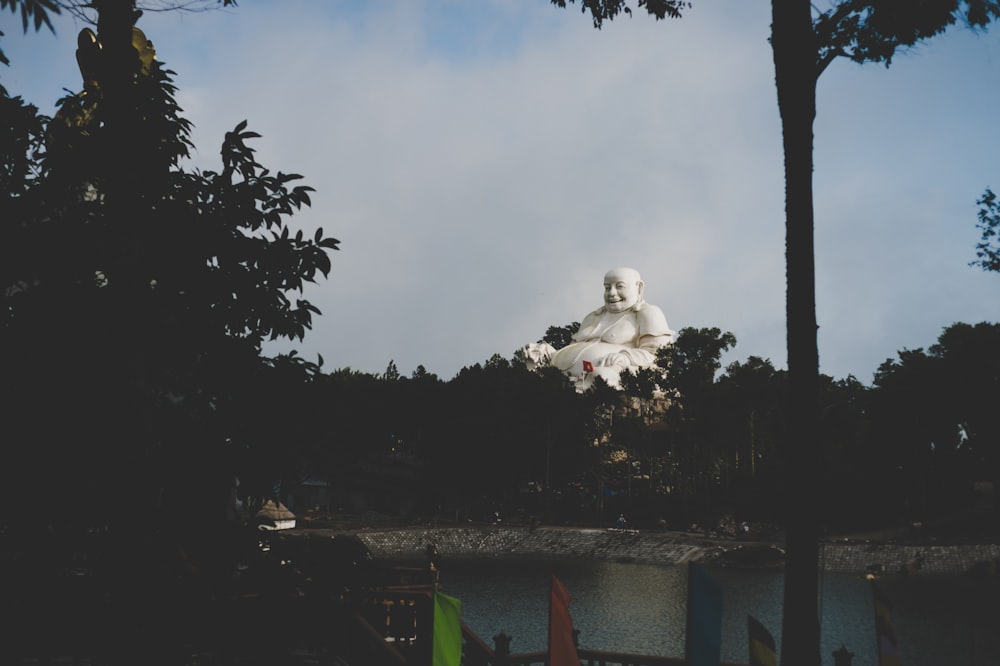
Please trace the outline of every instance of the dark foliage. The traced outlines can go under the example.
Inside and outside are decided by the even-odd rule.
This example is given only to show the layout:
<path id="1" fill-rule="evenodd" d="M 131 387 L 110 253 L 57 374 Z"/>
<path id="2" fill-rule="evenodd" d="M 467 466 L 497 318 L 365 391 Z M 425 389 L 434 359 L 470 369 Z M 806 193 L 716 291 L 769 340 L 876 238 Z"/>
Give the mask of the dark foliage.
<path id="1" fill-rule="evenodd" d="M 976 252 L 977 260 L 969 263 L 972 266 L 978 267 L 985 271 L 1000 272 L 1000 239 L 997 234 L 1000 229 L 1000 202 L 989 187 L 977 202 L 979 207 L 977 227 L 981 233 L 981 240 L 976 246 Z"/>
<path id="2" fill-rule="evenodd" d="M 573 335 L 580 329 L 580 322 L 573 322 L 564 326 L 551 326 L 547 329 L 542 341 L 551 345 L 556 349 L 561 349 L 571 343 Z"/>
<path id="3" fill-rule="evenodd" d="M 1000 393 L 1000 325 L 983 322 L 975 325 L 955 324 L 947 328 L 930 349 L 905 350 L 882 364 L 877 372 L 870 410 L 872 467 L 885 479 L 883 501 L 874 505 L 901 512 L 916 521 L 964 510 L 972 500 L 972 481 L 988 481 L 1000 486 L 1000 420 L 995 415 Z"/>
<path id="4" fill-rule="evenodd" d="M 171 73 L 155 61 L 145 74 L 137 57 L 112 58 L 115 49 L 105 42 L 93 64 L 103 83 L 61 100 L 59 113 L 51 120 L 2 91 L 4 127 L 0 245 L 0 372 L 4 379 L 0 398 L 9 464 L 3 476 L 13 522 L 25 525 L 65 522 L 72 530 L 109 525 L 122 534 L 147 526 L 211 524 L 224 520 L 235 475 L 256 459 L 270 469 L 271 487 L 288 472 L 281 457 L 266 457 L 295 427 L 296 395 L 319 371 L 318 365 L 293 357 L 262 358 L 261 341 L 280 337 L 302 339 L 318 309 L 295 294 L 331 270 L 328 252 L 339 245 L 321 231 L 291 233 L 286 218 L 309 203 L 309 189 L 296 174 L 273 174 L 255 160 L 249 141 L 258 136 L 241 123 L 225 137 L 219 171 L 188 172 L 179 167 L 189 148 L 188 124 L 174 100 Z"/>
<path id="5" fill-rule="evenodd" d="M 601 28 L 603 22 L 612 20 L 620 14 L 631 16 L 632 11 L 627 0 L 580 0 L 580 8 L 582 13 L 590 13 L 595 28 Z M 648 14 L 659 20 L 667 18 L 680 18 L 684 10 L 691 7 L 691 2 L 684 0 L 636 0 L 637 8 L 646 10 Z M 562 8 L 566 8 L 568 0 L 551 0 L 552 4 Z M 576 0 L 569 0 L 570 4 Z"/>

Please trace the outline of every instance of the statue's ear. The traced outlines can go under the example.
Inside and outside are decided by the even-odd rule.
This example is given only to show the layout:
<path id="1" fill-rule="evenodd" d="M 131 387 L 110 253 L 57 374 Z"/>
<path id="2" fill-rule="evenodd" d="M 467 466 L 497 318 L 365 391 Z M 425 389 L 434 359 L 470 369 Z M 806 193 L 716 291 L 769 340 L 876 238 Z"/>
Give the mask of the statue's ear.
<path id="1" fill-rule="evenodd" d="M 641 300 L 642 296 L 643 298 L 644 288 L 644 283 L 641 279 L 637 281 L 638 290 L 638 294 Z"/>

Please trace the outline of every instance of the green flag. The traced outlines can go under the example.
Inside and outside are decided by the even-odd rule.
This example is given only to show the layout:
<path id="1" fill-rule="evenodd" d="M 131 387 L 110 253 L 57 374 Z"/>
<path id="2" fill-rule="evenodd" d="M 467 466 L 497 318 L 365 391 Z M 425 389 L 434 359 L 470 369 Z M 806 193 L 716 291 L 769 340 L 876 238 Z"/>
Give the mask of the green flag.
<path id="1" fill-rule="evenodd" d="M 434 591 L 433 646 L 432 666 L 460 666 L 462 654 L 461 604 L 459 599 Z"/>

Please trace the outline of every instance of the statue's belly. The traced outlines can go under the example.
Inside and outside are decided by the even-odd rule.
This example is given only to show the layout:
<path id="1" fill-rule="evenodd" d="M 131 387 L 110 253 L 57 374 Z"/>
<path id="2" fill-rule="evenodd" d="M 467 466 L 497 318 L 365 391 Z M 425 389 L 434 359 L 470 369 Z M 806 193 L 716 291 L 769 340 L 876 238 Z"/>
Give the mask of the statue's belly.
<path id="1" fill-rule="evenodd" d="M 563 371 L 577 376 L 584 374 L 583 362 L 587 361 L 597 368 L 601 359 L 607 355 L 625 349 L 623 345 L 609 343 L 597 340 L 573 343 L 557 351 L 552 357 L 551 364 Z"/>

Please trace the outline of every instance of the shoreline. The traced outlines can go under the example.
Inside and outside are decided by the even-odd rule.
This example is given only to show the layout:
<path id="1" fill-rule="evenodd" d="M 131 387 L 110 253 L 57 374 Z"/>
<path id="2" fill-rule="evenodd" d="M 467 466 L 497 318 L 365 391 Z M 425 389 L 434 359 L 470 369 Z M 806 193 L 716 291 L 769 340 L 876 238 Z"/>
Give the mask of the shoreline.
<path id="1" fill-rule="evenodd" d="M 363 543 L 375 557 L 390 560 L 423 560 L 428 545 L 433 545 L 441 556 L 447 558 L 495 558 L 499 557 L 548 558 L 580 558 L 667 565 L 680 565 L 696 560 L 710 566 L 783 569 L 784 544 L 777 540 L 749 540 L 703 537 L 681 532 L 629 530 L 596 528 L 471 525 L 438 527 L 300 527 L 282 532 L 292 537 L 325 538 L 336 536 L 353 536 Z M 993 576 L 1000 574 L 1000 543 L 939 544 L 932 541 L 897 543 L 889 541 L 874 541 L 855 536 L 820 540 L 820 569 L 824 571 L 878 575 L 895 573 L 908 574 L 967 574 Z"/>

